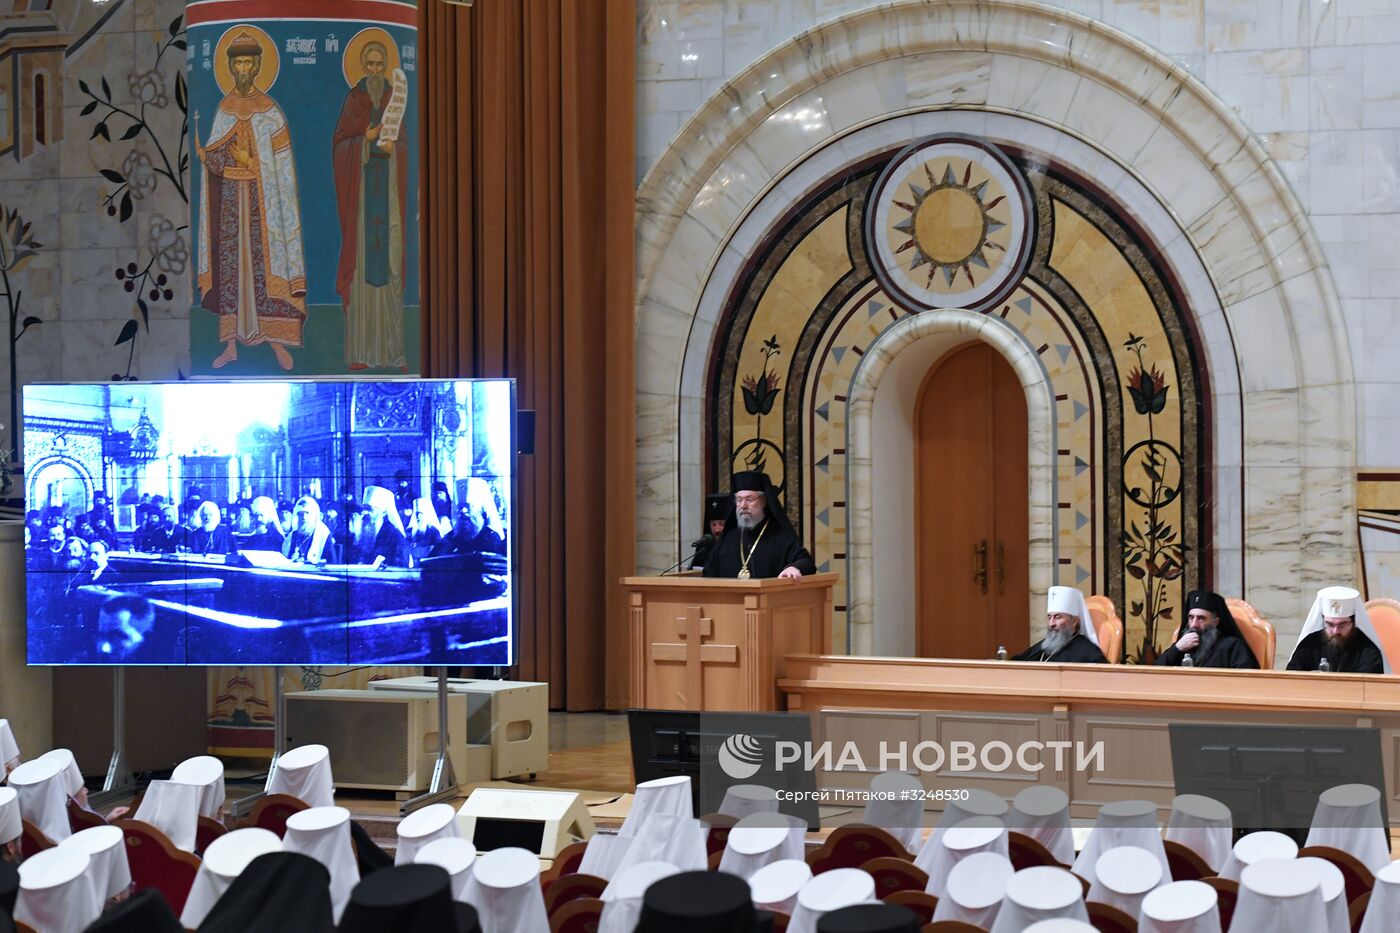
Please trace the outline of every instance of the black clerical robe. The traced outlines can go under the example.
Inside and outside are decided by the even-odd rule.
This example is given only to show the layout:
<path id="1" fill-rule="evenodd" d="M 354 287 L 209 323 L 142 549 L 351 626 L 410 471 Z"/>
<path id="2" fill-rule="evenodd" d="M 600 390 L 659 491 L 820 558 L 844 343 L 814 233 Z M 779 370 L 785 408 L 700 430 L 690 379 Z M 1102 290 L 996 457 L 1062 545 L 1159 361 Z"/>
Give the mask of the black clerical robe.
<path id="1" fill-rule="evenodd" d="M 1193 667 L 1247 669 L 1258 669 L 1259 665 L 1251 650 L 1241 639 L 1231 636 L 1223 636 L 1216 641 L 1207 656 L 1202 658 L 1199 645 L 1192 655 Z M 1184 654 L 1174 643 L 1159 655 L 1154 663 L 1160 666 L 1181 666 Z"/>
<path id="2" fill-rule="evenodd" d="M 1381 650 L 1357 627 L 1350 641 L 1340 654 L 1333 655 L 1328 649 L 1325 630 L 1319 630 L 1310 634 L 1301 641 L 1287 664 L 1287 670 L 1317 671 L 1321 658 L 1327 657 L 1330 671 L 1341 673 L 1383 673 L 1384 669 Z"/>
<path id="3" fill-rule="evenodd" d="M 754 549 L 747 565 L 751 578 L 776 578 L 787 566 L 794 566 L 805 576 L 816 572 L 814 560 L 792 531 L 766 520 L 763 526 L 750 531 L 743 531 L 736 525 L 728 529 L 715 545 L 703 567 L 704 577 L 736 578 L 743 564 L 740 552 L 741 544 L 746 557 Z"/>
<path id="4" fill-rule="evenodd" d="M 1047 656 L 1043 647 L 1044 641 L 1037 642 L 1025 651 L 1013 657 L 1011 660 L 1058 663 L 1107 663 L 1107 659 L 1096 645 L 1081 634 L 1076 633 L 1070 641 L 1052 655 Z"/>

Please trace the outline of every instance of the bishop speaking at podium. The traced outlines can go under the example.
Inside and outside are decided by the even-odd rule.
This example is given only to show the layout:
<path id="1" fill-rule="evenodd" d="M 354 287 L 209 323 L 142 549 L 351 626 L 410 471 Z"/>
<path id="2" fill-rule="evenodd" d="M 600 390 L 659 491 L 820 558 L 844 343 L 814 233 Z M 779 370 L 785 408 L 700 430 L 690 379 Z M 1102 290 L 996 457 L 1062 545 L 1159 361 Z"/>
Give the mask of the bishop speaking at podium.
<path id="1" fill-rule="evenodd" d="M 815 562 L 796 535 L 767 475 L 761 472 L 744 471 L 733 474 L 731 486 L 735 508 L 704 566 L 704 576 L 741 579 L 783 577 L 797 577 L 816 572 Z"/>

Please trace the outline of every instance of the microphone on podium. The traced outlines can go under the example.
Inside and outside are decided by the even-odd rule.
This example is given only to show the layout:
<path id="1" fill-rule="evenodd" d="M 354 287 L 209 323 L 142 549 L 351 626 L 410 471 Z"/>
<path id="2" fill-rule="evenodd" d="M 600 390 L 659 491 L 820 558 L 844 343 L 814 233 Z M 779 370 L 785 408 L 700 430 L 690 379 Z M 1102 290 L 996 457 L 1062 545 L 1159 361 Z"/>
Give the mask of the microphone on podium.
<path id="1" fill-rule="evenodd" d="M 707 533 L 691 543 L 692 550 L 697 549 L 703 546 L 712 545 L 715 543 L 716 539 L 714 535 Z M 662 571 L 657 575 L 664 575 L 675 570 L 687 560 L 691 559 L 693 555 L 689 557 L 683 557 L 675 563 Z"/>

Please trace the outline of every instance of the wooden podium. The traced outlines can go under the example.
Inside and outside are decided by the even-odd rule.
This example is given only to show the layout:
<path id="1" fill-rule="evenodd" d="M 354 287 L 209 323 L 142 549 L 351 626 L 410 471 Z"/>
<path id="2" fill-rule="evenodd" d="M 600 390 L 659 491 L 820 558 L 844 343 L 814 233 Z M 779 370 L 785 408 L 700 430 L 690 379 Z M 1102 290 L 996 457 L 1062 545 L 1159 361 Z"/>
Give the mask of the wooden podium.
<path id="1" fill-rule="evenodd" d="M 785 675 L 784 662 L 788 655 L 831 652 L 832 588 L 837 575 L 825 572 L 796 579 L 713 579 L 696 576 L 623 577 L 628 601 L 632 706 L 656 709 L 748 711 L 784 710 L 776 682 Z"/>

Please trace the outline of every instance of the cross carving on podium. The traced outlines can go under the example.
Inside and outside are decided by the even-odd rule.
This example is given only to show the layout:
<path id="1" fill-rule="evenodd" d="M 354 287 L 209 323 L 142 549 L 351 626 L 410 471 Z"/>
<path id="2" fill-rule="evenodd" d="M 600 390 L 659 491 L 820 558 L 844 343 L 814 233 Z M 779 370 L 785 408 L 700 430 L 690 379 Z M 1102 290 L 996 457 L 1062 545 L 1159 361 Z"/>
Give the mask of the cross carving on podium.
<path id="1" fill-rule="evenodd" d="M 701 606 L 686 606 L 683 614 L 675 618 L 676 635 L 681 642 L 653 642 L 650 647 L 651 659 L 657 662 L 678 662 L 686 664 L 685 695 L 679 698 L 686 708 L 703 709 L 703 665 L 709 663 L 736 664 L 738 660 L 738 645 L 704 641 L 713 637 L 713 619 L 704 615 Z"/>

